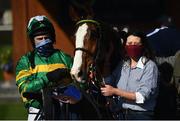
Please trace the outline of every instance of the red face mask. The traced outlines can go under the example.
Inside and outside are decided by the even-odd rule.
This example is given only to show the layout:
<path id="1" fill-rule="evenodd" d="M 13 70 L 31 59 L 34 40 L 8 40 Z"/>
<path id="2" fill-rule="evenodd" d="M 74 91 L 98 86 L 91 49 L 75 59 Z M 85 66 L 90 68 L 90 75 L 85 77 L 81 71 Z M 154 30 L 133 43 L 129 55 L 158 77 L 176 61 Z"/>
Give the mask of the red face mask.
<path id="1" fill-rule="evenodd" d="M 141 45 L 126 45 L 125 48 L 127 53 L 129 57 L 134 58 L 140 58 L 138 57 L 142 56 L 142 52 L 143 46 Z"/>

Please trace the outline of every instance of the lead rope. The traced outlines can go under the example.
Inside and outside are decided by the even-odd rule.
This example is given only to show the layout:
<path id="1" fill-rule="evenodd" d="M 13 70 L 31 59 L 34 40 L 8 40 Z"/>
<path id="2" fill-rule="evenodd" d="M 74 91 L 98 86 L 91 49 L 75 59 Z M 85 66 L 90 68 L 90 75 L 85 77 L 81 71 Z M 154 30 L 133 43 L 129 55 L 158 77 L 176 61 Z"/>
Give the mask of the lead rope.
<path id="1" fill-rule="evenodd" d="M 98 81 L 96 77 L 97 77 L 96 70 L 96 66 L 95 68 L 94 64 L 90 64 L 88 71 L 89 69 L 88 73 L 89 81 L 88 83 L 92 83 L 98 90 L 98 86 L 96 84 Z"/>
<path id="2" fill-rule="evenodd" d="M 95 75 L 91 76 L 93 77 L 94 81 L 92 79 L 92 82 L 96 82 L 95 85 L 97 83 L 99 85 L 95 87 L 98 88 L 98 89 L 105 86 L 105 82 L 103 77 L 102 76 L 101 72 L 98 70 L 97 66 L 93 66 L 93 64 L 91 65 L 93 69 L 91 70 L 95 72 L 90 72 Z M 107 113 L 109 117 L 113 117 L 113 119 L 116 119 L 114 114 L 108 114 L 111 112 L 110 109 L 110 105 L 113 101 L 115 97 L 114 96 L 112 97 L 105 97 L 106 102 L 105 107 Z"/>
<path id="3" fill-rule="evenodd" d="M 92 83 L 94 87 L 98 90 L 100 90 L 101 87 L 105 86 L 104 78 L 102 76 L 99 71 L 98 71 L 96 66 L 93 65 L 95 64 L 91 64 L 89 67 L 89 73 L 88 71 L 89 77 L 89 85 Z M 104 106 L 108 107 L 109 103 L 109 101 L 108 97 L 105 97 L 106 101 L 106 105 Z M 92 89 L 91 91 L 90 89 L 90 93 L 96 92 L 94 93 L 99 93 L 99 92 Z"/>

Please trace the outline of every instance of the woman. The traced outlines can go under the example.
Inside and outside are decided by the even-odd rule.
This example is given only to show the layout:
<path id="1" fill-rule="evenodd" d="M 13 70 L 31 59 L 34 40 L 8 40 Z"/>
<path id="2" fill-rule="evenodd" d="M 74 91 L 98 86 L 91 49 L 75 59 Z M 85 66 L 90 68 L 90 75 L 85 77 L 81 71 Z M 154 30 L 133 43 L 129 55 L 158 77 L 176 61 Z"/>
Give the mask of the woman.
<path id="1" fill-rule="evenodd" d="M 119 112 L 121 118 L 126 119 L 153 119 L 153 113 L 156 102 L 157 92 L 157 87 L 158 69 L 156 65 L 153 61 L 153 57 L 147 43 L 146 37 L 143 33 L 139 32 L 135 31 L 137 32 L 132 32 L 128 33 L 127 38 L 124 43 L 125 55 L 124 61 L 119 64 L 112 74 L 112 75 L 106 78 L 106 83 L 111 84 L 101 88 L 101 91 L 104 96 L 111 96 L 115 95 L 118 96 L 118 103 L 119 109 L 121 109 Z M 110 86 L 113 85 L 115 86 Z"/>

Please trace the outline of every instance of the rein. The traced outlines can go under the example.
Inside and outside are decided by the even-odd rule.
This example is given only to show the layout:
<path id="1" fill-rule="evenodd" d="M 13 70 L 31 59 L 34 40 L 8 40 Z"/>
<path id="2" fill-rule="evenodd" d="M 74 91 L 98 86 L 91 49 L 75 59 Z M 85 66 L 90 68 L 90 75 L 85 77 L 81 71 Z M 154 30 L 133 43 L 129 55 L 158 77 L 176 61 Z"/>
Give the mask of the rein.
<path id="1" fill-rule="evenodd" d="M 96 83 L 98 83 L 99 86 L 104 86 L 105 85 L 104 78 L 103 79 L 101 72 L 100 74 L 100 70 L 99 72 L 98 69 L 96 65 L 92 63 L 92 65 L 91 63 L 88 69 L 88 74 L 89 78 L 92 83 L 92 85 L 93 83 L 95 87 L 97 87 L 97 89 L 100 88 L 96 86 L 95 84 Z"/>
<path id="2" fill-rule="evenodd" d="M 93 85 L 95 88 L 94 90 L 93 88 L 88 91 L 90 94 L 91 95 L 93 95 L 94 92 L 95 95 L 99 95 L 96 93 L 99 93 L 100 89 L 100 88 L 105 86 L 104 77 L 103 79 L 102 75 L 95 64 L 92 63 L 92 65 L 91 63 L 88 69 L 88 75 L 89 79 L 88 81 L 88 85 L 93 84 Z M 104 104 L 101 105 L 97 100 L 99 100 L 94 98 L 96 98 L 96 96 L 91 98 L 97 101 L 95 101 L 93 102 L 95 103 L 101 107 L 103 105 L 106 107 L 107 113 L 109 108 L 110 109 L 111 109 L 110 105 L 114 103 L 113 98 L 115 98 L 114 96 L 112 97 L 105 97 L 104 96 L 105 100 Z M 114 117 L 117 115 L 111 112 L 113 114 L 110 116 Z"/>

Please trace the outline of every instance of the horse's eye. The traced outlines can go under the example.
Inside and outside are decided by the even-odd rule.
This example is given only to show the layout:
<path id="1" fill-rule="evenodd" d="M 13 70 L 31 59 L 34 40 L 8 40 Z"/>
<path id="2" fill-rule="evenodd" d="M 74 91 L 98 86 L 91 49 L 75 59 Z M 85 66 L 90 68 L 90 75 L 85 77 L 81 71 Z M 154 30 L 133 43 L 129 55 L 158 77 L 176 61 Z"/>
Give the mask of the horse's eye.
<path id="1" fill-rule="evenodd" d="M 98 32 L 94 31 L 91 31 L 91 37 L 95 37 L 98 38 L 99 36 Z"/>

